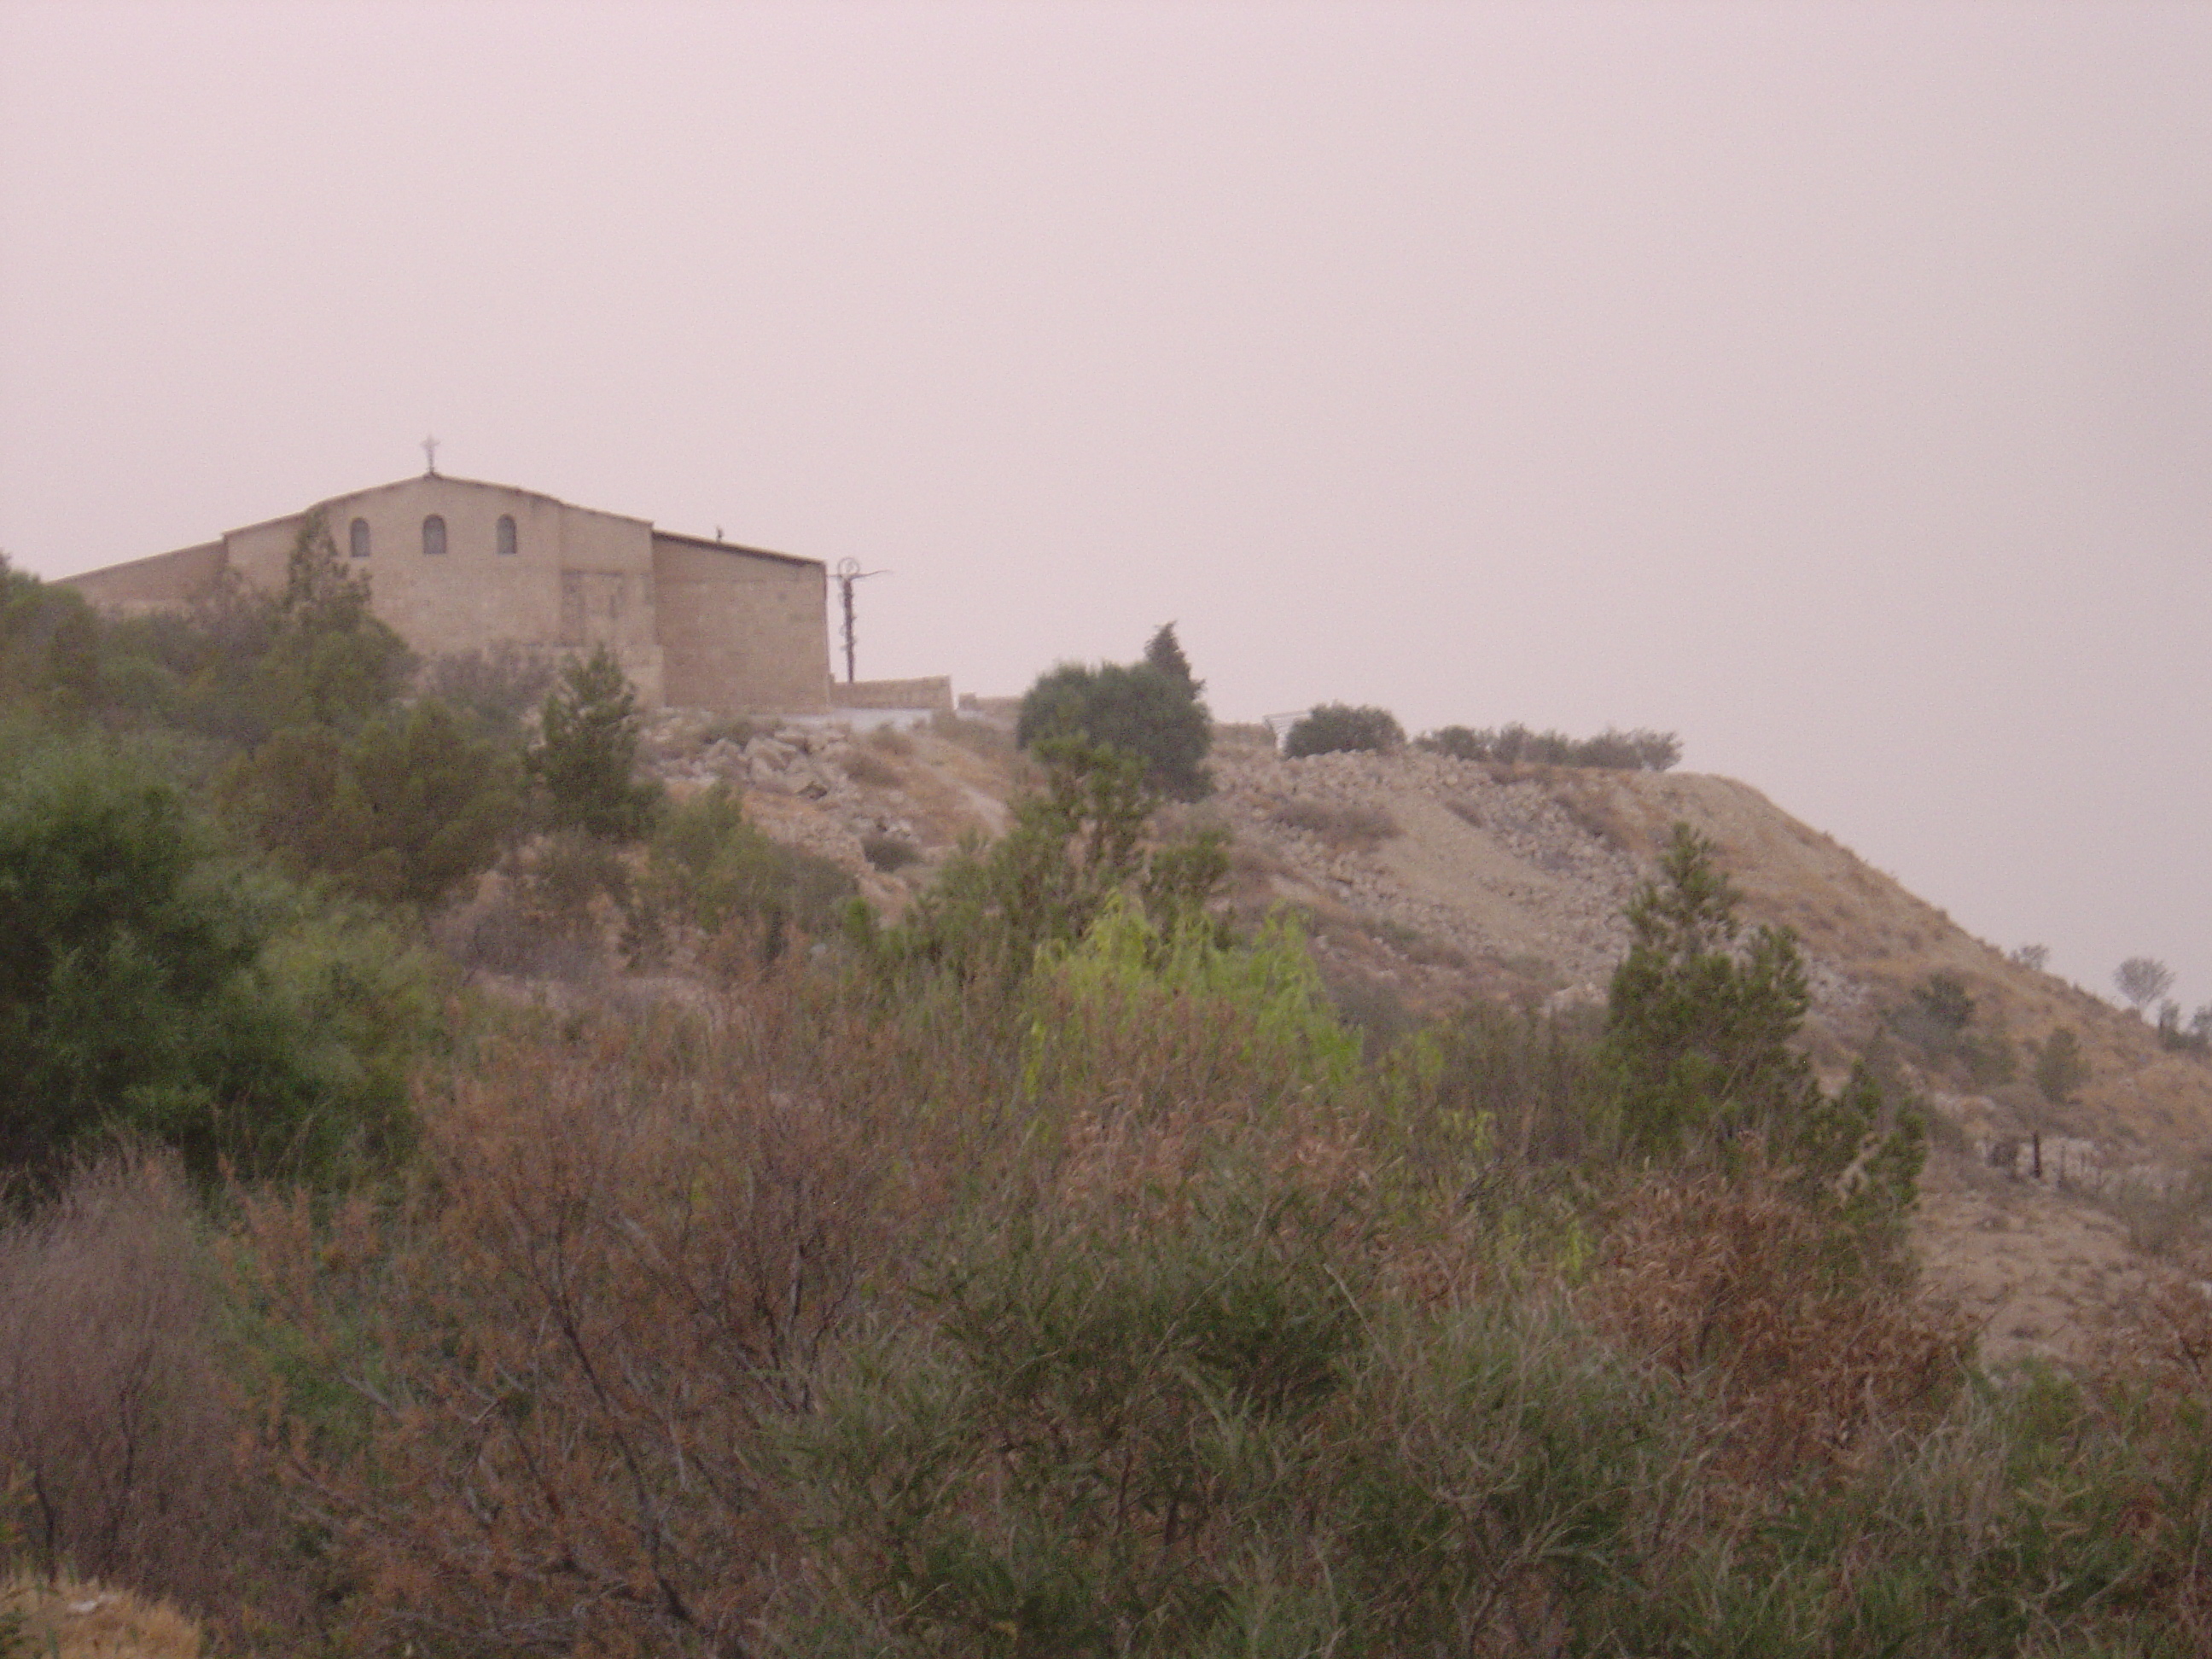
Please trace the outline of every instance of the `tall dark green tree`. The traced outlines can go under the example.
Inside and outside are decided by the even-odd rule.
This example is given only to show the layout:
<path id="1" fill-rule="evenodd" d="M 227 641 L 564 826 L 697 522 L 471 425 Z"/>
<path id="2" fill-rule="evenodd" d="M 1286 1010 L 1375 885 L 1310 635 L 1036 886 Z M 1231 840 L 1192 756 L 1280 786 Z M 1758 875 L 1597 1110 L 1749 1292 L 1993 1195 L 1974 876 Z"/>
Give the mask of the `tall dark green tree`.
<path id="1" fill-rule="evenodd" d="M 664 794 L 658 784 L 635 777 L 641 725 L 635 692 L 611 650 L 602 644 L 587 658 L 570 662 L 541 708 L 541 738 L 527 757 L 530 775 L 541 787 L 552 824 L 616 841 L 635 840 L 649 830 Z"/>
<path id="2" fill-rule="evenodd" d="M 1176 636 L 1175 623 L 1163 623 L 1146 645 L 1143 662 L 1182 686 L 1194 702 L 1204 690 L 1204 682 L 1196 678 Z"/>
<path id="3" fill-rule="evenodd" d="M 1714 864 L 1715 846 L 1686 824 L 1677 823 L 1656 879 L 1640 890 L 1626 912 L 1632 943 L 1611 981 L 1606 1049 L 1615 1076 L 1625 1128 L 1632 1142 L 1656 1150 L 1671 1150 L 1691 1138 L 1729 1135 L 1802 1116 L 1817 1088 L 1808 1063 L 1790 1044 L 1810 1004 L 1802 959 L 1790 934 L 1763 927 L 1741 940 L 1735 892 Z"/>
<path id="4" fill-rule="evenodd" d="M 349 732 L 390 704 L 405 686 L 414 659 L 402 639 L 371 612 L 368 579 L 342 560 L 322 515 L 314 513 L 304 521 L 288 556 L 285 588 L 275 603 L 276 624 L 265 653 L 255 666 L 256 699 L 270 729 L 318 724 Z"/>

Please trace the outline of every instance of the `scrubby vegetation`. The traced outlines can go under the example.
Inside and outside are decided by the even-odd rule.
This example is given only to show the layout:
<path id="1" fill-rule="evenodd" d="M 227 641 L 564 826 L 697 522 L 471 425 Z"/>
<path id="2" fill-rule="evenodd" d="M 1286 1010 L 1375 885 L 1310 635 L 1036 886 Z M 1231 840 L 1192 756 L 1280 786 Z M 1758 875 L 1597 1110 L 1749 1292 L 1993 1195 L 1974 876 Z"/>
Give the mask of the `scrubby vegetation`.
<path id="1" fill-rule="evenodd" d="M 1387 752 L 1401 747 L 1406 741 L 1402 727 L 1389 711 L 1375 707 L 1328 703 L 1314 708 L 1284 735 L 1282 751 L 1285 757 L 1294 758 L 1334 752 L 1357 751 Z"/>
<path id="2" fill-rule="evenodd" d="M 1677 734 L 1642 728 L 1625 732 L 1609 727 L 1594 738 L 1575 738 L 1556 730 L 1534 732 L 1516 722 L 1495 729 L 1448 726 L 1416 739 L 1419 746 L 1464 760 L 1633 770 L 1667 771 L 1680 761 L 1681 744 Z"/>
<path id="3" fill-rule="evenodd" d="M 463 1654 L 2191 1654 L 2212 1636 L 2203 1554 L 2212 1540 L 2212 1308 L 2187 1286 L 2081 1376 L 1982 1375 L 1969 1323 L 1917 1291 L 1899 1229 L 1918 1165 L 1915 1115 L 1869 1072 L 1823 1090 L 1797 1047 L 1805 975 L 1789 935 L 1742 929 L 1710 847 L 1684 830 L 1630 914 L 1632 941 L 1601 1019 L 1484 1009 L 1367 1044 L 1339 1018 L 1289 917 L 1240 937 L 1220 917 L 1221 840 L 1158 831 L 1159 777 L 1143 756 L 1069 732 L 1034 742 L 1043 782 L 998 843 L 965 848 L 895 922 L 854 903 L 843 875 L 767 841 L 726 791 L 647 805 L 618 767 L 623 688 L 571 673 L 540 744 L 597 732 L 574 774 L 452 703 L 332 697 L 270 720 L 262 669 L 228 664 L 184 724 L 116 694 L 134 637 L 15 580 L 0 659 L 15 727 L 0 836 L 17 1074 L 48 1079 L 0 1098 L 19 1182 L 0 1226 L 0 1534 L 11 1566 L 104 1576 L 191 1608 L 239 1653 Z M 385 742 L 401 775 L 450 776 L 452 748 L 398 740 L 423 718 L 538 781 L 479 884 L 371 879 L 362 834 L 305 836 L 247 786 L 280 733 L 321 731 L 345 767 Z M 428 939 L 489 939 L 495 915 L 514 940 L 562 939 L 600 968 L 543 1008 L 475 1000 L 431 964 Z M 1939 1028 L 1974 1029 L 1966 988 L 1930 981 L 1914 1006 Z M 618 823 L 554 808 L 555 777 L 582 777 Z M 398 834 L 384 869 L 439 867 Z M 613 975 L 625 947 L 659 987 Z"/>

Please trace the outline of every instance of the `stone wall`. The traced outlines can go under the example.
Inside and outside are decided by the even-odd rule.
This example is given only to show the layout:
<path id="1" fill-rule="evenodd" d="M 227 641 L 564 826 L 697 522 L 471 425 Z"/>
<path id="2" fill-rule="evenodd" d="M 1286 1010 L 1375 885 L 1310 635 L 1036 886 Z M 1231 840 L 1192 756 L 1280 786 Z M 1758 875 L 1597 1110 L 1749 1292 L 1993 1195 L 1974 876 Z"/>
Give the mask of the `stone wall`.
<path id="1" fill-rule="evenodd" d="M 817 713 L 826 709 L 829 672 L 824 570 L 818 562 L 659 532 L 653 541 L 659 624 L 669 665 L 665 701 L 672 705 L 748 712 Z"/>
<path id="2" fill-rule="evenodd" d="M 917 678 L 832 683 L 829 698 L 833 708 L 864 710 L 923 709 L 951 711 L 954 706 L 950 677 L 939 676 Z"/>
<path id="3" fill-rule="evenodd" d="M 67 579 L 62 585 L 73 587 L 94 606 L 126 615 L 177 609 L 191 603 L 225 568 L 225 544 L 220 541 L 135 560 Z"/>

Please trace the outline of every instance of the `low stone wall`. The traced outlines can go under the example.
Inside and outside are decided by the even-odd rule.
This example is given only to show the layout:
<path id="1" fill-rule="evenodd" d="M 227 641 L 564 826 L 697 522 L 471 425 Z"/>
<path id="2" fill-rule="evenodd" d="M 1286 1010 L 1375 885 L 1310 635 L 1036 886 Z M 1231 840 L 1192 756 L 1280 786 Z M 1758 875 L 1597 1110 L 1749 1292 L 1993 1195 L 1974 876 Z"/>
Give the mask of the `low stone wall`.
<path id="1" fill-rule="evenodd" d="M 830 700 L 833 708 L 875 709 L 953 709 L 954 704 L 950 677 L 939 676 L 915 678 L 843 683 L 832 682 Z"/>

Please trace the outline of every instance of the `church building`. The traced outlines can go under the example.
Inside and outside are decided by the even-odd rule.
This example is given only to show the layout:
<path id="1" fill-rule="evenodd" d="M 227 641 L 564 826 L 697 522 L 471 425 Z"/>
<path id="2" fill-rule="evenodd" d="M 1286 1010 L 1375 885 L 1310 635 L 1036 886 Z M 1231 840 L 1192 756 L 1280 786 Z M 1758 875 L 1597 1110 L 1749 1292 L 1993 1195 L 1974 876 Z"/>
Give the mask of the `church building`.
<path id="1" fill-rule="evenodd" d="M 617 655 L 646 707 L 684 706 L 738 713 L 812 714 L 828 709 L 831 695 L 825 568 L 822 562 L 664 531 L 646 520 L 577 507 L 530 491 L 432 472 L 334 498 L 302 512 L 225 532 L 218 540 L 76 575 L 67 582 L 101 608 L 126 611 L 182 607 L 226 571 L 261 590 L 282 588 L 289 556 L 307 521 L 319 514 L 342 561 L 369 580 L 373 611 L 424 658 L 505 646 L 564 655 L 605 645 Z"/>

